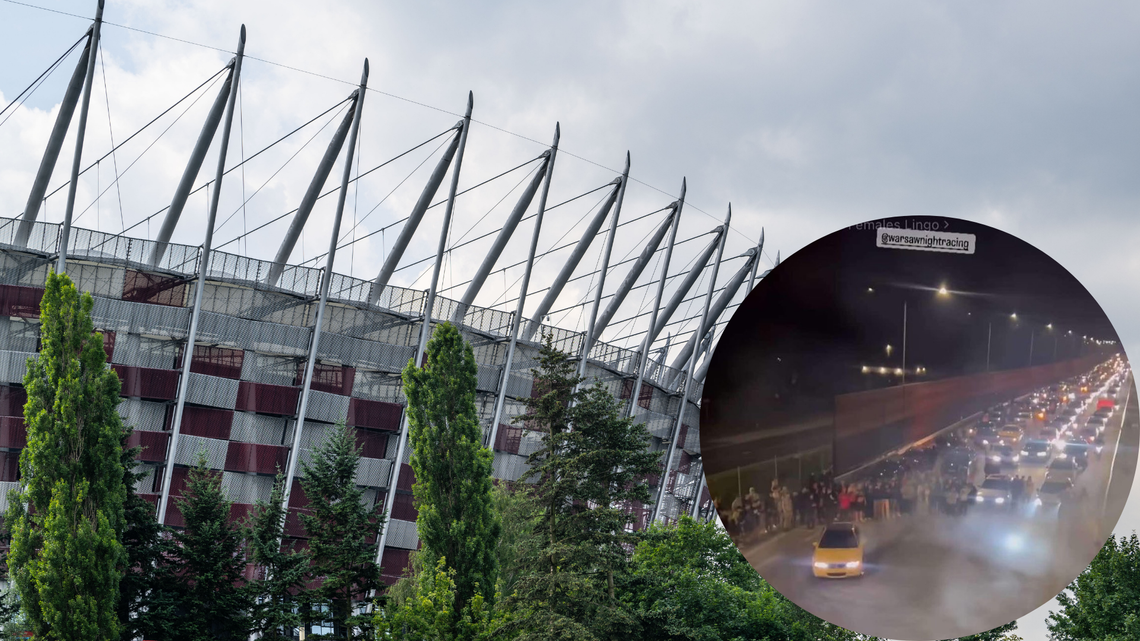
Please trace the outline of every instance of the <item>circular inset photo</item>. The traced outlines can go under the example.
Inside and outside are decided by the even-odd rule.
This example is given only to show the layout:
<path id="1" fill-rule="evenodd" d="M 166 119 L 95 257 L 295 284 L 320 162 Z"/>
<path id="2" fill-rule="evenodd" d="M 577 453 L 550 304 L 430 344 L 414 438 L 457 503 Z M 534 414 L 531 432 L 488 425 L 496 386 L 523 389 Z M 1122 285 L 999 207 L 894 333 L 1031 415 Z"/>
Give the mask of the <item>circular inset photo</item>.
<path id="1" fill-rule="evenodd" d="M 1127 358 L 1108 318 L 1086 289 L 1056 261 L 1018 238 L 984 225 L 955 219 L 913 217 L 878 220 L 837 231 L 787 258 L 758 284 L 727 325 L 711 362 L 701 404 L 701 442 L 708 485 L 723 524 L 750 563 L 766 581 L 798 605 L 825 620 L 863 634 L 896 640 L 925 641 L 972 635 L 1013 621 L 1045 604 L 1087 567 L 1118 521 L 1133 481 L 1140 438 L 1136 390 Z"/>

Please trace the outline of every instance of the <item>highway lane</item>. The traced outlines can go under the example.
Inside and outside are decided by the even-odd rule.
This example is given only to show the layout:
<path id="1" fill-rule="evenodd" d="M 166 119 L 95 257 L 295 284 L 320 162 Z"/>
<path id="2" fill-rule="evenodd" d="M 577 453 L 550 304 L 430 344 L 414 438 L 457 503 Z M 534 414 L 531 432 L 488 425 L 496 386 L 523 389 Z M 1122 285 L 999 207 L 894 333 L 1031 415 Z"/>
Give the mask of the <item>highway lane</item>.
<path id="1" fill-rule="evenodd" d="M 972 506 L 966 516 L 907 516 L 880 522 L 865 522 L 862 527 L 866 548 L 866 575 L 860 578 L 836 580 L 815 579 L 811 571 L 812 547 L 822 530 L 797 529 L 742 549 L 747 559 L 767 581 L 806 610 L 845 627 L 891 639 L 929 639 L 962 636 L 998 626 L 1034 610 L 1061 591 L 1086 566 L 1119 516 L 1136 463 L 1137 420 L 1135 387 L 1127 378 L 1117 399 L 1118 406 L 1105 431 L 1105 448 L 1100 458 L 1090 456 L 1088 469 L 1078 476 L 1072 497 L 1062 511 L 1051 516 L 1036 511 L 1031 502 L 1014 512 Z M 1039 488 L 1046 473 L 1046 465 L 1022 465 L 1005 473 L 1031 476 Z M 1095 402 L 1076 421 L 1081 427 L 1095 407 Z M 1082 489 L 1089 498 L 1080 501 Z"/>

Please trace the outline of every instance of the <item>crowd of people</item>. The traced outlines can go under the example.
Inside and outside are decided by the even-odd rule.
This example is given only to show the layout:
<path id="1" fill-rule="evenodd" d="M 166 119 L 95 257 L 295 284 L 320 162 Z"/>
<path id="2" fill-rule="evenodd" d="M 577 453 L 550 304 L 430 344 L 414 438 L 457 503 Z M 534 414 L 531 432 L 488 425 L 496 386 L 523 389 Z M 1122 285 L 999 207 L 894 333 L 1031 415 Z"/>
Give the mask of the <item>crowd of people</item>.
<path id="1" fill-rule="evenodd" d="M 753 537 L 798 528 L 813 528 L 835 522 L 857 522 L 890 519 L 910 515 L 944 514 L 950 516 L 963 516 L 976 501 L 979 488 L 967 479 L 939 474 L 932 470 L 903 470 L 895 474 L 846 483 L 838 480 L 829 472 L 808 477 L 797 490 L 775 480 L 764 494 L 751 486 L 743 496 L 735 497 L 729 510 L 724 510 L 718 498 L 716 503 L 718 512 L 729 517 L 723 524 L 735 536 Z M 1031 477 L 1016 476 L 1012 484 L 1013 509 L 1024 504 L 1034 497 L 1035 488 Z"/>

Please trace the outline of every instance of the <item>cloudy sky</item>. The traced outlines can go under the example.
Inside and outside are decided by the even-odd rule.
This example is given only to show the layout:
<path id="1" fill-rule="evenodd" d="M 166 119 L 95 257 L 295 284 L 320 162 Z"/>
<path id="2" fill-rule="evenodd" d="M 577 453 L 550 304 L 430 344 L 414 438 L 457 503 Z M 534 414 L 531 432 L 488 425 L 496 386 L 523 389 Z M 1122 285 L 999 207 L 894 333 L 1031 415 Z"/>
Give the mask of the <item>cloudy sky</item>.
<path id="1" fill-rule="evenodd" d="M 535 157 L 550 143 L 556 121 L 563 132 L 548 204 L 557 204 L 606 184 L 620 172 L 627 149 L 633 162 L 622 220 L 631 220 L 669 205 L 687 177 L 688 189 L 678 240 L 698 237 L 718 225 L 731 201 L 734 216 L 725 260 L 746 252 L 766 229 L 763 269 L 828 232 L 879 216 L 928 215 L 970 219 L 1013 233 L 1054 257 L 1088 288 L 1109 315 L 1126 347 L 1140 340 L 1140 236 L 1137 121 L 1140 7 L 1124 3 L 781 3 L 581 2 L 559 6 L 528 3 L 382 3 L 333 0 L 322 5 L 288 0 L 243 2 L 111 0 L 106 8 L 103 47 L 92 99 L 84 167 L 123 140 L 217 72 L 232 57 L 241 23 L 249 30 L 239 116 L 229 154 L 229 167 L 348 97 L 369 57 L 370 80 L 358 158 L 363 172 L 454 126 L 472 90 L 476 106 L 459 188 L 464 190 Z M 201 90 L 82 177 L 75 225 L 115 233 L 154 237 L 166 206 L 219 83 Z M 223 184 L 216 247 L 296 208 L 332 132 L 336 109 L 228 176 Z M 439 138 L 359 180 L 348 195 L 342 239 L 376 233 L 339 251 L 335 270 L 372 279 L 438 156 Z M 0 2 L 0 105 L 6 105 L 81 37 L 94 13 L 94 0 Z M 23 104 L 0 117 L 0 216 L 20 214 L 77 50 Z M 496 231 L 511 209 L 530 165 L 459 198 L 449 247 Z M 427 215 L 392 282 L 424 289 L 439 231 L 442 207 Z M 538 244 L 543 251 L 577 239 L 602 190 L 548 212 Z M 440 282 L 455 299 L 493 240 L 489 236 L 449 253 Z M 335 198 L 323 198 L 291 260 L 312 263 L 327 249 Z M 494 273 L 476 301 L 511 311 L 521 267 Z M 289 216 L 221 250 L 272 258 Z M 191 197 L 174 240 L 198 246 L 204 235 L 205 191 Z M 618 230 L 614 261 L 634 255 L 662 214 L 654 214 Z M 521 224 L 498 267 L 525 259 L 533 220 Z M 547 286 L 567 255 L 565 248 L 537 263 L 532 291 Z M 605 339 L 635 346 L 643 320 L 611 325 Z M 571 282 L 555 310 L 588 300 L 592 278 Z M 636 316 L 653 299 L 651 286 L 633 293 L 615 320 Z M 678 245 L 670 273 L 676 273 L 705 245 L 707 238 Z M 581 328 L 584 306 L 551 314 L 556 325 Z M 49 198 L 41 217 L 61 221 L 67 189 Z M 74 143 L 67 142 L 49 191 L 65 183 Z M 1041 611 L 1022 622 L 1026 639 L 1043 638 Z M 576 273 L 587 273 L 599 262 L 601 242 L 596 242 Z M 1121 532 L 1140 524 L 1135 503 L 1123 519 Z M 742 264 L 738 258 L 721 268 L 719 284 Z M 212 178 L 213 150 L 196 185 Z M 700 314 L 695 299 L 676 318 Z M 672 333 L 692 330 L 692 320 L 669 327 Z M 622 266 L 604 288 L 611 292 L 626 268 Z M 325 188 L 337 186 L 339 167 Z"/>

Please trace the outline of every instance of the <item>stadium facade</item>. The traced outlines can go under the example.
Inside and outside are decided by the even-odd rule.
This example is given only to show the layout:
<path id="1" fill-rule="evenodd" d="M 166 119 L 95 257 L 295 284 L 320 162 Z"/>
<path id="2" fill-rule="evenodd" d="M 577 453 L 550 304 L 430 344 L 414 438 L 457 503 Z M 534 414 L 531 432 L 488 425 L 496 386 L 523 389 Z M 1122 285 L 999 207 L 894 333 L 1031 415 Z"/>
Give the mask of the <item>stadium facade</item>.
<path id="1" fill-rule="evenodd" d="M 532 373 L 544 335 L 579 362 L 579 372 L 602 383 L 651 433 L 650 449 L 660 452 L 662 473 L 650 479 L 654 502 L 627 506 L 639 529 L 653 519 L 670 522 L 685 514 L 713 518 L 702 471 L 697 408 L 714 329 L 735 295 L 753 287 L 762 246 L 751 248 L 720 290 L 714 287 L 723 256 L 728 220 L 691 264 L 668 302 L 661 295 L 685 194 L 669 206 L 665 219 L 630 266 L 608 264 L 629 170 L 612 182 L 608 198 L 532 316 L 522 315 L 541 217 L 557 152 L 557 138 L 478 271 L 460 300 L 437 295 L 435 278 L 428 290 L 406 289 L 388 282 L 427 207 L 450 179 L 444 234 L 454 200 L 470 116 L 470 105 L 378 277 L 368 280 L 332 272 L 334 242 L 325 269 L 288 263 L 293 246 L 337 156 L 351 153 L 366 87 L 367 67 L 351 108 L 334 137 L 274 261 L 210 250 L 217 188 L 206 241 L 201 247 L 170 242 L 183 206 L 217 134 L 227 141 L 242 60 L 239 47 L 156 240 L 71 227 L 71 204 L 63 224 L 40 221 L 36 216 L 77 104 L 79 132 L 85 124 L 99 24 L 97 20 L 68 90 L 24 214 L 0 220 L 0 503 L 18 480 L 20 451 L 26 444 L 23 380 L 28 359 L 37 358 L 39 304 L 49 269 L 64 270 L 81 290 L 94 296 L 94 325 L 103 335 L 107 357 L 122 382 L 121 416 L 135 429 L 129 444 L 143 448 L 137 463 L 146 474 L 135 490 L 156 505 L 165 523 L 178 528 L 183 522 L 175 500 L 183 491 L 189 466 L 204 451 L 208 466 L 221 472 L 234 519 L 242 518 L 257 500 L 268 500 L 277 470 L 290 473 L 286 536 L 305 539 L 299 516 L 309 504 L 297 480 L 312 452 L 339 420 L 354 428 L 362 457 L 356 480 L 370 505 L 382 504 L 388 521 L 376 544 L 387 582 L 397 579 L 418 544 L 400 370 L 411 360 L 420 359 L 431 328 L 444 320 L 454 322 L 473 348 L 478 367 L 477 407 L 498 480 L 515 481 L 525 473 L 527 456 L 540 448 L 540 435 L 512 422 L 533 394 Z M 589 327 L 573 331 L 542 323 L 590 243 L 600 235 L 607 239 L 600 277 L 622 278 L 605 308 L 597 285 Z M 524 212 L 537 209 L 536 232 L 514 313 L 472 304 Z M 661 251 L 665 257 L 662 273 L 653 275 L 656 298 L 648 331 L 638 350 L 597 341 L 636 281 Z M 693 293 L 705 306 L 699 322 L 672 363 L 651 355 L 656 340 L 704 269 L 713 270 L 708 292 Z M 332 239 L 338 239 L 346 170 Z M 435 262 L 437 272 L 446 249 L 442 236 Z M 75 161 L 70 184 L 74 187 L 80 162 Z M 218 162 L 216 181 L 221 179 L 224 156 Z"/>

